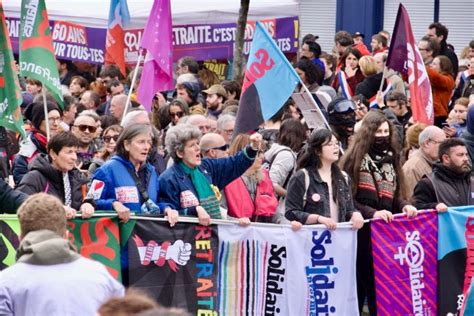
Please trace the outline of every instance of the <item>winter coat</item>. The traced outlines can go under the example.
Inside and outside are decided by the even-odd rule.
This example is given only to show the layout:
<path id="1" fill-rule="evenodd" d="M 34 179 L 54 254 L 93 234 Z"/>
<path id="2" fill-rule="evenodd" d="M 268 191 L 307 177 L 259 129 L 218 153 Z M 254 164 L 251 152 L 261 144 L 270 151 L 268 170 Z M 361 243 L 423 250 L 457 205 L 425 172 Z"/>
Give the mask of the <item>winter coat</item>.
<path id="1" fill-rule="evenodd" d="M 63 173 L 53 167 L 47 155 L 41 154 L 36 157 L 31 163 L 29 167 L 29 172 L 25 175 L 20 183 L 17 187 L 18 190 L 29 195 L 42 192 L 50 194 L 60 199 L 62 203 L 65 203 L 65 197 L 63 179 Z M 68 172 L 71 189 L 71 208 L 78 210 L 83 202 L 84 198 L 83 193 L 86 189 L 87 179 L 79 170 L 75 169 Z"/>
<path id="2" fill-rule="evenodd" d="M 453 77 L 449 74 L 442 74 L 428 67 L 426 68 L 431 83 L 433 98 L 433 104 L 435 117 L 448 117 L 448 106 L 454 87 L 455 83 Z"/>
<path id="3" fill-rule="evenodd" d="M 34 133 L 30 133 L 27 138 L 20 143 L 20 149 L 13 162 L 12 169 L 13 178 L 16 185 L 20 183 L 23 177 L 28 171 L 28 166 L 31 161 L 39 154 L 46 154 L 46 147 L 39 142 Z"/>

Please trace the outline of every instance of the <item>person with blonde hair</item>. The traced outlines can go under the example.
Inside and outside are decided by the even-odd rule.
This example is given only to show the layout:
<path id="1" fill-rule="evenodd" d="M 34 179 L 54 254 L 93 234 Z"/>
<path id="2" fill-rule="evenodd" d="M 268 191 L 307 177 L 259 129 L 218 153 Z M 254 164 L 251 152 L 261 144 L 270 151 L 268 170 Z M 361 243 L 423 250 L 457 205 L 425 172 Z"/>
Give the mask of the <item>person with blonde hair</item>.
<path id="1" fill-rule="evenodd" d="M 95 315 L 100 305 L 112 297 L 123 296 L 124 288 L 119 282 L 115 280 L 101 263 L 83 257 L 76 252 L 69 242 L 66 220 L 66 213 L 61 202 L 55 197 L 40 192 L 29 197 L 20 208 L 17 214 L 20 225 L 20 245 L 17 252 L 17 263 L 1 272 L 0 277 L 0 315 Z"/>
<path id="2" fill-rule="evenodd" d="M 375 59 L 373 56 L 363 56 L 359 61 L 360 69 L 365 78 L 358 84 L 355 90 L 357 95 L 362 94 L 367 100 L 371 101 L 376 97 L 377 92 L 380 88 L 380 84 L 383 78 L 383 72 L 380 72 Z M 384 81 L 382 92 L 387 88 L 388 82 L 385 78 Z"/>

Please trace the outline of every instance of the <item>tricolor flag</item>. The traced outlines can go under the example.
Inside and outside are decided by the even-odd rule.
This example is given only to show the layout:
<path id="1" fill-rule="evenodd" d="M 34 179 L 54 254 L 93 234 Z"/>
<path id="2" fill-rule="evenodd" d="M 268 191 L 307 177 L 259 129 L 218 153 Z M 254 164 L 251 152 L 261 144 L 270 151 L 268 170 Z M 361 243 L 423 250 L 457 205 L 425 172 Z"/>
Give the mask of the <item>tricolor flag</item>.
<path id="1" fill-rule="evenodd" d="M 137 92 L 137 100 L 149 111 L 151 111 L 151 106 L 154 95 L 160 91 L 169 90 L 173 88 L 172 51 L 172 24 L 170 0 L 155 0 L 143 34 L 140 46 L 147 50 L 139 86 Z"/>
<path id="2" fill-rule="evenodd" d="M 53 96 L 62 108 L 63 103 L 63 99 L 61 91 L 61 86 L 53 48 L 48 16 L 44 0 L 22 0 L 21 5 L 20 36 L 20 50 L 19 54 L 20 66 L 20 75 L 41 81 Z"/>
<path id="3" fill-rule="evenodd" d="M 348 84 L 346 75 L 344 71 L 339 71 L 338 74 L 338 78 L 340 85 L 343 97 L 344 97 L 349 100 L 353 97 L 354 94 L 349 84 Z"/>
<path id="4" fill-rule="evenodd" d="M 373 95 L 368 101 L 369 101 L 369 108 L 379 108 L 379 105 L 377 101 L 377 94 Z M 383 99 L 393 88 L 392 84 L 388 81 L 388 80 L 384 79 L 385 81 L 384 85 L 387 87 L 382 91 Z"/>
<path id="5" fill-rule="evenodd" d="M 19 84 L 18 75 L 14 61 L 11 44 L 5 18 L 2 2 L 0 0 L 0 125 L 12 130 L 15 130 L 25 136 L 25 132 L 23 128 L 23 121 L 20 108 L 22 101 Z"/>
<path id="6" fill-rule="evenodd" d="M 411 104 L 412 114 L 415 122 L 420 122 L 428 124 L 433 124 L 434 120 L 434 115 L 432 95 L 430 82 L 427 73 L 424 63 L 413 34 L 409 17 L 405 7 L 400 3 L 394 28 L 392 40 L 388 55 L 386 66 L 403 74 L 408 76 L 408 80 L 411 99 Z"/>
<path id="7" fill-rule="evenodd" d="M 126 76 L 126 70 L 124 54 L 124 50 L 125 46 L 124 41 L 124 28 L 128 26 L 130 19 L 129 11 L 126 0 L 111 0 L 111 4 L 110 6 L 108 28 L 106 38 L 106 47 L 105 64 L 116 64 L 124 76 Z"/>
<path id="8" fill-rule="evenodd" d="M 270 118 L 278 111 L 291 95 L 300 80 L 299 76 L 268 33 L 263 27 L 261 23 L 257 22 L 254 36 L 247 64 L 236 122 L 235 131 L 235 135 L 242 133 L 246 133 L 254 130 L 266 120 Z"/>

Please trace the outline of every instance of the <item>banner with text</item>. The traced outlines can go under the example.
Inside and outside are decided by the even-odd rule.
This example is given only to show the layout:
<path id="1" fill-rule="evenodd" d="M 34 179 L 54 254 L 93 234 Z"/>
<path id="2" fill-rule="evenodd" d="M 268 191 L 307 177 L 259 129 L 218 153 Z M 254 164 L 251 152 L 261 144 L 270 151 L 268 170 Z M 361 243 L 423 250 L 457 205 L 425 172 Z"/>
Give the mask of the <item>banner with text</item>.
<path id="1" fill-rule="evenodd" d="M 236 23 L 221 24 L 179 25 L 173 26 L 173 57 L 175 61 L 184 56 L 192 56 L 197 60 L 203 61 L 213 59 L 233 59 L 233 53 L 236 29 Z M 76 61 L 83 61 L 98 64 L 103 64 L 105 59 L 105 41 L 107 29 L 97 28 L 92 28 L 64 21 L 50 21 L 54 50 L 57 58 Z M 283 53 L 297 53 L 299 34 L 298 17 L 289 17 L 260 20 L 271 35 Z M 125 30 L 125 54 L 126 62 L 130 64 L 136 63 L 143 29 Z M 6 17 L 7 27 L 12 43 L 14 53 L 18 53 L 20 19 Z M 249 21 L 246 26 L 245 35 L 244 54 L 248 55 L 255 30 L 256 21 Z"/>
<path id="2" fill-rule="evenodd" d="M 458 314 L 461 310 L 464 299 L 470 287 L 474 270 L 474 207 L 468 206 L 466 207 L 449 208 L 447 213 L 439 213 L 438 223 L 439 227 L 438 234 L 438 277 L 440 285 L 438 295 L 439 315 L 445 315 L 449 313 Z"/>
<path id="3" fill-rule="evenodd" d="M 392 222 L 388 224 L 381 220 L 373 221 L 371 225 L 371 232 L 376 290 L 377 311 L 381 315 L 437 315 L 437 269 L 436 246 L 438 237 L 437 214 L 434 210 L 420 214 L 411 220 L 405 217 L 396 217 Z"/>

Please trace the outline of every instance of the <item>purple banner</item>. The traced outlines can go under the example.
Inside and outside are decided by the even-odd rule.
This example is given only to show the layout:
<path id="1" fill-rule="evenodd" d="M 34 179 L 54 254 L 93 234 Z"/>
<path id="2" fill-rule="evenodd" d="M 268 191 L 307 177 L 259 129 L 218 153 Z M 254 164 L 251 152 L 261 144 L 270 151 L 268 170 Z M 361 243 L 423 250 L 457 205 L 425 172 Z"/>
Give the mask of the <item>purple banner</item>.
<path id="1" fill-rule="evenodd" d="M 377 308 L 379 315 L 437 315 L 437 229 L 437 212 L 430 211 L 420 214 L 411 220 L 404 217 L 395 217 L 393 221 L 388 224 L 381 220 L 372 221 L 371 232 L 375 277 Z"/>
<path id="2" fill-rule="evenodd" d="M 236 29 L 236 23 L 220 24 L 184 25 L 173 26 L 173 57 L 174 61 L 184 56 L 192 56 L 197 60 L 201 61 L 213 59 L 221 60 L 228 59 L 233 59 L 233 52 Z M 104 64 L 106 29 L 85 27 L 80 25 L 62 21 L 49 21 L 52 29 L 53 41 L 56 57 L 62 59 L 100 64 Z M 298 41 L 299 37 L 298 30 L 299 17 L 290 17 L 286 18 L 280 18 L 260 20 L 283 53 L 296 53 L 298 48 Z M 125 54 L 126 62 L 130 64 L 136 63 L 143 29 L 125 31 Z M 20 20 L 15 18 L 7 18 L 7 27 L 11 40 L 14 53 L 18 54 Z M 248 55 L 255 30 L 255 21 L 248 21 L 245 33 L 244 54 Z"/>

